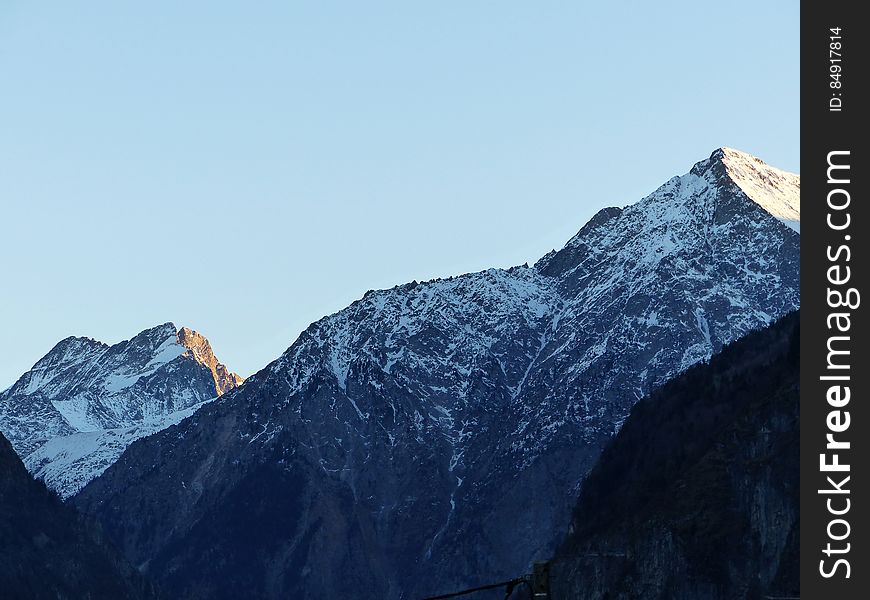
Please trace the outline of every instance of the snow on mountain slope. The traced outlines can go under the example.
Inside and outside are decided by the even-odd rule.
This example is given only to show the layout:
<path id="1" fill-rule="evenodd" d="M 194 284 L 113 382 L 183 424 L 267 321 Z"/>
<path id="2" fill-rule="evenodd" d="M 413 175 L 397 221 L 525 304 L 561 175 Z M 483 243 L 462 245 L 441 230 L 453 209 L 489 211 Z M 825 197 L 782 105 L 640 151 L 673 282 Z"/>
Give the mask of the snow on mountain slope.
<path id="1" fill-rule="evenodd" d="M 548 254 L 534 265 L 486 271 L 370 292 L 350 306 L 311 325 L 280 358 L 248 380 L 242 388 L 206 406 L 176 427 L 135 442 L 118 462 L 76 495 L 76 504 L 99 517 L 136 564 L 147 563 L 149 572 L 180 598 L 189 593 L 311 598 L 352 597 L 391 599 L 418 597 L 523 573 L 533 559 L 547 557 L 566 522 L 583 477 L 637 400 L 655 387 L 753 329 L 763 326 L 799 306 L 799 235 L 769 212 L 784 204 L 800 209 L 792 192 L 775 187 L 794 178 L 722 148 L 631 207 L 603 209 L 559 251 Z M 201 561 L 202 553 L 218 552 L 220 560 Z M 233 526 L 243 511 L 244 529 Z"/>
<path id="2" fill-rule="evenodd" d="M 768 212 L 796 231 L 800 232 L 800 179 L 799 175 L 773 168 L 754 156 L 729 148 L 721 148 L 722 161 L 725 166 L 729 176 L 734 182 L 747 196 Z"/>
<path id="3" fill-rule="evenodd" d="M 69 498 L 116 461 L 130 444 L 139 439 L 177 424 L 194 413 L 205 404 L 215 399 L 210 399 L 159 417 L 152 417 L 127 427 L 80 432 L 70 435 L 52 438 L 25 458 L 24 462 L 26 467 L 36 478 L 44 481 L 63 498 Z"/>
<path id="4" fill-rule="evenodd" d="M 39 472 L 46 483 L 64 496 L 75 492 L 117 458 L 131 441 L 175 423 L 188 409 L 239 385 L 242 380 L 217 361 L 206 339 L 186 327 L 177 331 L 173 324 L 167 323 L 142 332 L 130 340 L 110 346 L 88 338 L 67 338 L 59 343 L 12 386 L 0 394 L 0 427 L 32 472 Z"/>

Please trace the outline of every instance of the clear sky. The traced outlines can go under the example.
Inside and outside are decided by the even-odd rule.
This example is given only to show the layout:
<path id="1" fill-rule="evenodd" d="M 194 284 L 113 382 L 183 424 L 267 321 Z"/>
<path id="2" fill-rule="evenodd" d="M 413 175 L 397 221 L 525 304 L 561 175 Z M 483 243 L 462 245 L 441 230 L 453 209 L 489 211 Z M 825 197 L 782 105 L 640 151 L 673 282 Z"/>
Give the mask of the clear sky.
<path id="1" fill-rule="evenodd" d="M 568 240 L 599 207 L 631 204 L 723 145 L 747 151 L 782 169 L 799 172 L 799 3 L 795 1 L 669 2 L 495 1 L 387 2 L 45 1 L 5 0 L 0 8 L 0 389 L 7 387 L 64 336 L 83 335 L 114 343 L 167 320 L 196 329 L 210 338 L 219 358 L 246 377 L 280 355 L 310 322 L 344 307 L 369 289 L 533 261 Z"/>

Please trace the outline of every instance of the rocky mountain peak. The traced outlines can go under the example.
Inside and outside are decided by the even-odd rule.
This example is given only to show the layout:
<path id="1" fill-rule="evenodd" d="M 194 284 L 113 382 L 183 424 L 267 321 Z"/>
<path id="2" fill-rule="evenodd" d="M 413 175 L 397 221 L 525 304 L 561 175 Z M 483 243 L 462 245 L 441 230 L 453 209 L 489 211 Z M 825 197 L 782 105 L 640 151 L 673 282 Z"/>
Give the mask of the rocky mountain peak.
<path id="1" fill-rule="evenodd" d="M 143 330 L 128 341 L 129 345 L 147 347 L 157 347 L 164 343 L 172 340 L 176 337 L 177 329 L 173 322 L 167 322 L 162 324 Z"/>
<path id="2" fill-rule="evenodd" d="M 85 337 L 70 337 L 61 341 L 14 384 L 0 393 L 0 429 L 9 439 L 31 472 L 64 497 L 71 495 L 115 460 L 132 441 L 176 423 L 206 403 L 241 384 L 242 379 L 218 361 L 207 338 L 188 328 L 177 329 L 173 323 L 168 322 L 142 331 L 128 340 L 110 345 Z"/>
<path id="3" fill-rule="evenodd" d="M 692 265 L 692 272 L 705 272 L 719 253 L 731 247 L 743 246 L 742 252 L 748 252 L 752 260 L 769 260 L 765 253 L 756 254 L 784 235 L 789 238 L 799 232 L 799 176 L 770 167 L 751 155 L 727 148 L 714 150 L 709 158 L 695 163 L 689 172 L 669 179 L 651 194 L 625 208 L 603 208 L 559 251 L 548 254 L 535 265 L 540 273 L 561 279 L 563 289 L 600 290 L 607 282 L 593 283 L 597 273 L 606 277 L 617 276 L 619 280 L 641 282 L 658 269 L 671 269 L 678 265 Z M 781 228 L 777 221 L 794 231 L 772 232 Z"/>
<path id="4" fill-rule="evenodd" d="M 792 229 L 799 232 L 800 214 L 800 176 L 771 166 L 759 158 L 745 152 L 726 147 L 722 147 L 714 151 L 709 158 L 696 164 L 689 173 L 724 186 L 735 186 L 750 200 Z"/>
<path id="5" fill-rule="evenodd" d="M 192 357 L 199 363 L 207 367 L 211 372 L 214 379 L 217 394 L 220 395 L 240 385 L 244 380 L 241 376 L 228 370 L 226 366 L 218 361 L 208 340 L 198 332 L 187 327 L 181 327 L 176 334 L 177 342 L 187 349 Z"/>

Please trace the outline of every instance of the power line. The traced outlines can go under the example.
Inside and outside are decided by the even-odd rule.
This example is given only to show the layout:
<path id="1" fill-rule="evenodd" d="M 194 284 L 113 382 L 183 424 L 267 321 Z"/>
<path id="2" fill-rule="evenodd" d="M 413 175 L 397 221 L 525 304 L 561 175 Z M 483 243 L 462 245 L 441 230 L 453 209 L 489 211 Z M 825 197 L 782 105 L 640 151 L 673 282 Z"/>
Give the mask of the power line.
<path id="1" fill-rule="evenodd" d="M 442 600 L 462 596 L 481 591 L 500 588 L 506 588 L 506 597 L 509 596 L 516 586 L 521 583 L 528 585 L 531 590 L 531 584 L 524 578 L 522 577 L 498 583 L 471 588 L 456 592 L 423 598 L 423 600 Z"/>
<path id="2" fill-rule="evenodd" d="M 531 597 L 536 600 L 549 600 L 550 596 L 549 590 L 550 566 L 549 561 L 535 561 L 532 574 L 497 583 L 480 586 L 451 593 L 428 597 L 422 600 L 443 600 L 466 595 L 481 591 L 501 588 L 505 588 L 505 600 L 509 597 L 518 585 L 524 585 L 528 587 Z"/>

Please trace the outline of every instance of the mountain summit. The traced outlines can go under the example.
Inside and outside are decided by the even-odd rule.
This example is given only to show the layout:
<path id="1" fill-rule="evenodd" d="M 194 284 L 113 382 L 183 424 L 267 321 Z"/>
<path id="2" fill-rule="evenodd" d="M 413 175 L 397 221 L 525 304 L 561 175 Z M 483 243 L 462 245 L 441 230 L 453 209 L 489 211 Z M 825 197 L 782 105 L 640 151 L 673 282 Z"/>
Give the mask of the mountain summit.
<path id="1" fill-rule="evenodd" d="M 763 209 L 799 233 L 800 213 L 800 179 L 799 175 L 771 167 L 758 158 L 746 153 L 729 148 L 723 147 L 713 152 L 706 165 L 699 162 L 697 166 L 701 172 L 705 167 L 716 170 L 716 164 L 724 167 L 725 175 L 749 198 Z"/>
<path id="2" fill-rule="evenodd" d="M 176 334 L 177 343 L 189 350 L 194 360 L 209 369 L 214 379 L 216 394 L 220 395 L 240 385 L 244 381 L 242 377 L 228 370 L 226 366 L 219 362 L 213 352 L 209 341 L 199 333 L 186 327 L 182 327 Z"/>
<path id="3" fill-rule="evenodd" d="M 178 426 L 138 441 L 114 464 L 75 497 L 75 504 L 97 517 L 134 564 L 140 564 L 174 597 L 413 598 L 524 574 L 533 559 L 549 557 L 567 523 L 578 488 L 599 454 L 639 398 L 736 339 L 799 306 L 799 234 L 779 219 L 794 216 L 775 207 L 799 208 L 797 175 L 782 174 L 745 155 L 724 148 L 631 206 L 602 210 L 560 250 L 549 254 L 532 266 L 496 269 L 370 292 L 346 308 L 313 324 L 273 363 Z"/>
<path id="4" fill-rule="evenodd" d="M 0 394 L 0 429 L 8 438 L 31 472 L 65 497 L 73 493 L 113 462 L 132 440 L 167 427 L 190 414 L 204 402 L 240 385 L 242 378 L 231 372 L 216 359 L 209 343 L 203 336 L 187 328 L 178 329 L 170 322 L 142 331 L 131 339 L 111 346 L 89 338 L 72 337 L 62 340 L 11 387 Z"/>

